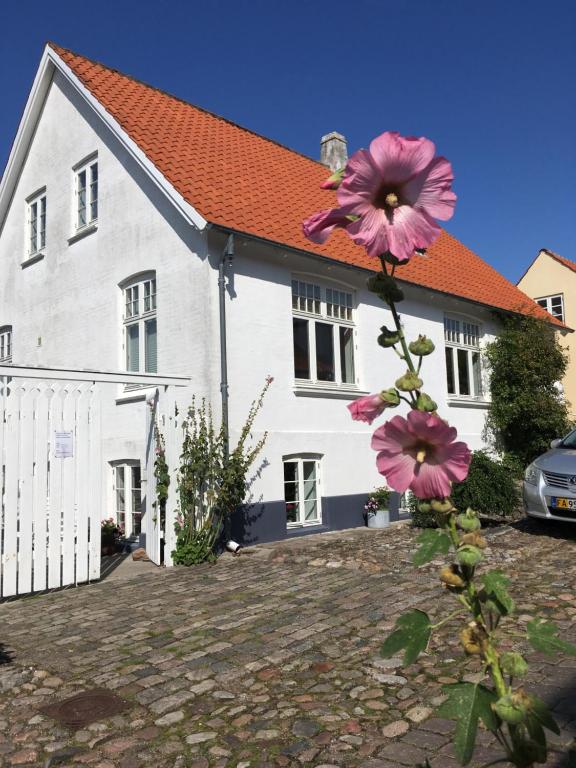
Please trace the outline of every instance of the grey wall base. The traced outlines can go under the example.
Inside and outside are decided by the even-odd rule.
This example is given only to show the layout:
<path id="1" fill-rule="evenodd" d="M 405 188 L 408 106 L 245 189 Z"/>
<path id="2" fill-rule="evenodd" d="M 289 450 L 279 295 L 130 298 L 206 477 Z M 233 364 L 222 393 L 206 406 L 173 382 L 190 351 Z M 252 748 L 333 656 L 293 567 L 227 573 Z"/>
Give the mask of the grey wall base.
<path id="1" fill-rule="evenodd" d="M 364 505 L 369 495 L 368 493 L 322 498 L 322 523 L 318 525 L 288 529 L 286 523 L 285 500 L 270 501 L 241 508 L 232 516 L 231 527 L 232 539 L 245 546 L 274 541 L 317 533 L 356 527 L 365 525 Z M 390 520 L 394 521 L 399 519 L 399 495 L 393 493 L 390 502 Z"/>

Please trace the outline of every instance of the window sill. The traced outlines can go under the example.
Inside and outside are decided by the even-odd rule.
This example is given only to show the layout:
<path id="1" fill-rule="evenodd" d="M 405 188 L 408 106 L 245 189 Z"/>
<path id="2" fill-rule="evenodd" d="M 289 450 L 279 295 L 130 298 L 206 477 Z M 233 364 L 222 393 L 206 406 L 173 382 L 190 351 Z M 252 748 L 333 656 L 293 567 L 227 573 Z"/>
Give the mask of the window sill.
<path id="1" fill-rule="evenodd" d="M 324 383 L 306 382 L 295 382 L 293 389 L 295 395 L 300 396 L 325 397 L 344 399 L 355 399 L 360 396 L 369 394 L 369 392 L 361 390 L 355 385 L 348 385 Z"/>
<path id="2" fill-rule="evenodd" d="M 27 257 L 21 264 L 21 268 L 23 269 L 45 258 L 45 250 L 41 250 Z"/>
<path id="3" fill-rule="evenodd" d="M 327 532 L 330 530 L 329 526 L 322 523 L 319 520 L 318 522 L 303 524 L 296 524 L 288 523 L 286 534 L 287 538 L 294 538 L 308 534 L 315 533 L 322 533 Z"/>
<path id="4" fill-rule="evenodd" d="M 452 398 L 447 400 L 447 405 L 450 407 L 471 408 L 484 409 L 488 409 L 492 402 L 485 400 L 481 400 L 458 398 Z"/>
<path id="5" fill-rule="evenodd" d="M 124 389 L 115 399 L 116 404 L 121 404 L 145 401 L 150 394 L 156 390 L 156 387 L 147 385 L 137 386 L 132 385 L 132 387 L 128 389 Z"/>
<path id="6" fill-rule="evenodd" d="M 70 245 L 87 236 L 98 230 L 98 222 L 93 222 L 80 229 L 70 237 L 69 237 L 67 242 Z"/>

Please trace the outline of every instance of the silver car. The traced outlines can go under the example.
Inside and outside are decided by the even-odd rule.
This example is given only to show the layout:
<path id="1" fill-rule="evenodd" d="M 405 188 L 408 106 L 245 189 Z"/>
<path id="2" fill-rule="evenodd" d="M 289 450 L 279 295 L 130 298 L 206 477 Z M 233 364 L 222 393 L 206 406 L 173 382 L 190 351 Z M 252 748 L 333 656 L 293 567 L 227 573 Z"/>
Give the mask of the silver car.
<path id="1" fill-rule="evenodd" d="M 531 463 L 525 471 L 523 490 L 524 507 L 527 515 L 542 519 L 576 522 L 576 429 L 562 439 L 552 440 L 551 449 Z"/>

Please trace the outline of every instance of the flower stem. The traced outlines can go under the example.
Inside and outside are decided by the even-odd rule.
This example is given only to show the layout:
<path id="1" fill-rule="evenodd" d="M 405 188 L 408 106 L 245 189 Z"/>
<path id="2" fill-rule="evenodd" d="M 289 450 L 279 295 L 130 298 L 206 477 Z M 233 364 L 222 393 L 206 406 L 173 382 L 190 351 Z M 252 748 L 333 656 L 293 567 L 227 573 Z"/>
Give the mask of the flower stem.
<path id="1" fill-rule="evenodd" d="M 405 360 L 410 371 L 416 374 L 416 369 L 413 363 L 404 335 L 404 333 L 394 301 L 386 301 L 392 314 L 396 329 L 398 332 L 400 338 L 400 342 L 403 350 Z M 382 269 L 385 274 L 389 275 L 385 260 L 381 258 Z M 394 273 L 394 265 L 393 265 L 391 277 Z"/>

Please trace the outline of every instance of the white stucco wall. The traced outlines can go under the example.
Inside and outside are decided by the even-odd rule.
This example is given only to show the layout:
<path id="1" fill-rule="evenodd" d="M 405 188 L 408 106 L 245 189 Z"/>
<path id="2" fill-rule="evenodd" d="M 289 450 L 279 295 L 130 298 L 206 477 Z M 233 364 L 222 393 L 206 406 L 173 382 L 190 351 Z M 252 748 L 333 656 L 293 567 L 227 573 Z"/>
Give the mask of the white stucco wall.
<path id="1" fill-rule="evenodd" d="M 220 370 L 217 269 L 226 238 L 221 232 L 200 233 L 185 223 L 61 76 L 56 74 L 0 236 L 0 324 L 13 326 L 13 363 L 26 365 L 113 370 L 124 368 L 120 282 L 142 271 L 156 270 L 158 294 L 158 373 L 192 377 L 191 390 L 178 393 L 181 408 L 195 395 L 210 397 L 218 415 Z M 393 352 L 381 349 L 375 341 L 381 325 L 393 323 L 380 301 L 365 289 L 366 273 L 236 236 L 236 254 L 227 298 L 231 437 L 234 444 L 249 407 L 269 373 L 275 380 L 256 425 L 255 440 L 265 428 L 270 435 L 261 458 L 265 465 L 252 487 L 253 499 L 272 501 L 283 499 L 283 455 L 308 452 L 322 454 L 321 492 L 324 497 L 363 494 L 382 483 L 369 442 L 373 428 L 352 421 L 346 408 L 352 397 L 295 392 L 292 344 L 291 278 L 296 274 L 345 285 L 355 293 L 356 350 L 355 357 L 359 392 L 374 392 L 391 386 L 405 368 Z M 443 348 L 443 317 L 446 310 L 481 322 L 486 343 L 495 330 L 489 313 L 471 304 L 410 286 L 400 307 L 408 338 L 424 333 L 434 340 L 438 351 L 424 362 L 425 390 L 439 403 L 441 413 L 473 448 L 481 447 L 485 409 L 448 403 Z M 119 386 L 107 386 L 103 411 L 104 458 L 107 462 L 144 458 L 145 400 L 127 403 Z M 73 230 L 73 166 L 95 151 L 99 157 L 99 214 L 97 231 L 69 244 Z M 45 185 L 47 198 L 47 244 L 43 259 L 22 267 L 26 257 L 26 198 Z M 108 481 L 108 516 L 113 510 L 111 470 Z"/>
<path id="2" fill-rule="evenodd" d="M 394 385 L 394 381 L 405 371 L 405 366 L 392 350 L 380 348 L 376 341 L 381 325 L 393 326 L 391 314 L 378 299 L 365 288 L 367 273 L 237 238 L 237 257 L 234 264 L 233 295 L 227 306 L 230 395 L 230 420 L 234 439 L 242 425 L 250 402 L 260 390 L 266 375 L 274 375 L 274 381 L 256 426 L 270 434 L 262 457 L 267 463 L 253 489 L 254 499 L 281 499 L 283 491 L 283 455 L 303 452 L 322 454 L 322 495 L 334 496 L 364 493 L 384 482 L 375 467 L 375 453 L 370 447 L 371 434 L 382 418 L 369 425 L 353 421 L 346 406 L 354 396 L 343 398 L 337 394 L 307 395 L 299 393 L 294 385 L 291 282 L 293 275 L 323 284 L 341 285 L 354 292 L 356 333 L 355 364 L 360 392 L 376 392 Z M 440 414 L 458 429 L 459 437 L 475 449 L 485 446 L 481 437 L 487 408 L 448 398 L 444 354 L 444 312 L 481 323 L 484 344 L 493 339 L 496 329 L 490 313 L 472 304 L 414 287 L 405 286 L 406 300 L 398 305 L 409 341 L 422 332 L 436 344 L 436 352 L 425 359 L 422 371 L 426 390 L 438 404 Z M 408 407 L 403 404 L 387 415 L 405 415 Z"/>
<path id="3" fill-rule="evenodd" d="M 214 343 L 206 343 L 217 330 L 210 325 L 217 319 L 210 310 L 210 298 L 206 287 L 211 269 L 206 256 L 206 238 L 184 222 L 130 159 L 110 133 L 60 75 L 56 74 L 0 235 L 0 325 L 10 324 L 13 328 L 13 364 L 108 370 L 124 370 L 121 281 L 141 271 L 156 270 L 158 298 L 158 370 L 165 374 L 192 376 L 196 393 L 203 394 L 218 383 L 212 381 Z M 122 386 L 104 385 L 103 448 L 105 461 L 143 458 L 146 407 L 143 398 L 136 402 L 122 402 Z M 74 182 L 73 166 L 97 150 L 99 173 L 99 210 L 97 231 L 69 245 L 68 241 L 73 232 Z M 42 259 L 23 267 L 27 254 L 26 229 L 26 197 L 45 185 L 47 200 L 47 244 Z M 108 497 L 111 503 L 111 471 L 108 484 Z"/>

